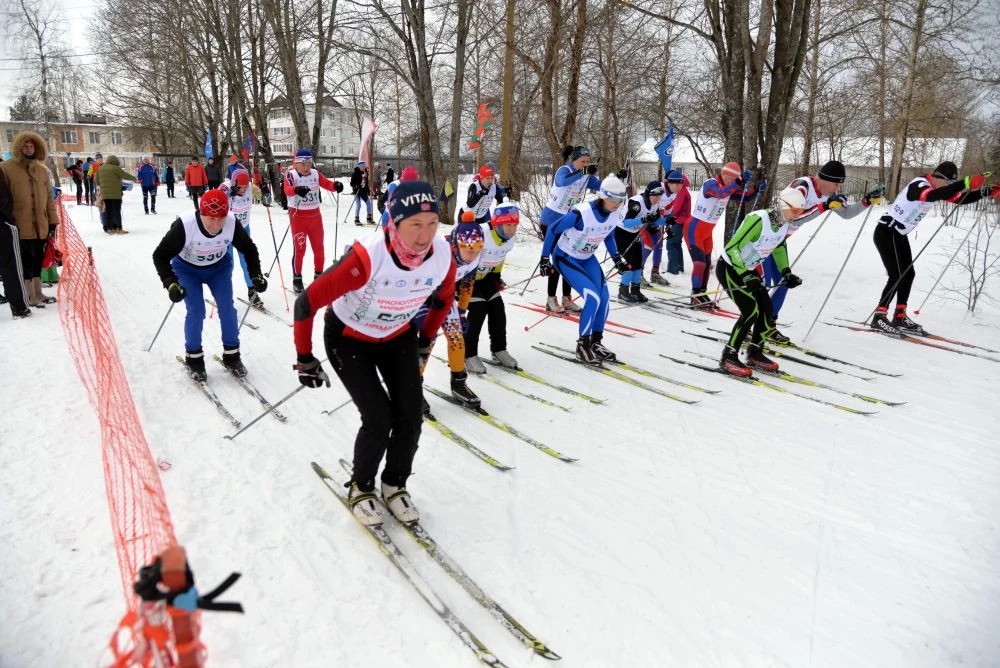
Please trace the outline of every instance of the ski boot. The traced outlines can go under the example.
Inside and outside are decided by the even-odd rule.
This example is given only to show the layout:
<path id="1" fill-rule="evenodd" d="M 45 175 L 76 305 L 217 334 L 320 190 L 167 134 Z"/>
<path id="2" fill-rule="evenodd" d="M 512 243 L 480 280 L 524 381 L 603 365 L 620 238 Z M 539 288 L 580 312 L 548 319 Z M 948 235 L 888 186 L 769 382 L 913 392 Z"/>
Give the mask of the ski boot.
<path id="1" fill-rule="evenodd" d="M 761 346 L 757 344 L 752 344 L 748 345 L 747 365 L 752 368 L 763 372 L 774 373 L 778 372 L 779 368 L 778 364 L 764 355 Z"/>
<path id="2" fill-rule="evenodd" d="M 740 360 L 736 350 L 730 346 L 726 346 L 719 363 L 719 367 L 723 372 L 740 377 L 748 377 L 752 374 L 752 370 Z"/>
<path id="3" fill-rule="evenodd" d="M 468 388 L 466 383 L 467 377 L 467 372 L 451 372 L 451 395 L 464 406 L 471 409 L 476 410 L 480 408 L 481 402 L 480 398 Z"/>
<path id="4" fill-rule="evenodd" d="M 238 378 L 246 377 L 248 371 L 241 360 L 239 348 L 232 349 L 225 349 L 222 358 L 222 362 L 232 375 Z"/>
<path id="5" fill-rule="evenodd" d="M 376 502 L 377 498 L 373 491 L 364 491 L 360 489 L 357 482 L 352 481 L 344 485 L 349 487 L 348 500 L 354 515 L 364 526 L 376 526 L 382 523 L 382 514 Z"/>
<path id="6" fill-rule="evenodd" d="M 904 334 L 920 336 L 926 336 L 926 331 L 917 323 L 913 321 L 907 316 L 905 304 L 896 305 L 895 315 L 892 321 L 892 325 Z"/>
<path id="7" fill-rule="evenodd" d="M 362 226 L 362 224 L 359 218 L 355 218 L 354 224 L 357 226 Z"/>
<path id="8" fill-rule="evenodd" d="M 651 273 L 650 283 L 663 286 L 669 286 L 670 284 L 667 279 L 664 278 L 658 270 L 654 269 Z"/>
<path id="9" fill-rule="evenodd" d="M 479 375 L 487 373 L 486 367 L 478 355 L 465 358 L 465 368 L 467 372 Z"/>
<path id="10" fill-rule="evenodd" d="M 207 379 L 207 374 L 205 366 L 203 351 L 200 349 L 193 352 L 187 352 L 185 358 L 185 363 L 192 378 L 198 382 L 205 382 Z"/>
<path id="11" fill-rule="evenodd" d="M 293 274 L 292 287 L 292 291 L 296 294 L 300 294 L 304 291 L 304 287 L 302 278 L 301 274 Z"/>
<path id="12" fill-rule="evenodd" d="M 251 287 L 252 288 L 248 288 L 248 300 L 253 307 L 264 310 L 265 306 L 259 295 L 255 289 Z"/>
<path id="13" fill-rule="evenodd" d="M 901 334 L 900 330 L 891 323 L 889 321 L 886 316 L 887 312 L 887 308 L 878 307 L 875 312 L 870 323 L 870 328 L 893 337 L 899 338 Z"/>
<path id="14" fill-rule="evenodd" d="M 501 350 L 492 352 L 492 359 L 493 363 L 500 365 L 508 369 L 512 369 L 513 370 L 518 369 L 518 361 L 510 355 L 507 350 Z"/>
<path id="15" fill-rule="evenodd" d="M 381 484 L 381 492 L 384 503 L 391 513 L 400 523 L 409 524 L 419 521 L 420 517 L 419 512 L 412 502 L 410 495 L 404 486 L 398 486 L 390 485 L 383 481 Z"/>
<path id="16" fill-rule="evenodd" d="M 366 224 L 371 225 L 375 225 L 375 223 L 372 216 L 370 214 L 367 218 Z"/>
<path id="17" fill-rule="evenodd" d="M 631 286 L 623 284 L 619 286 L 618 300 L 625 303 L 634 304 L 638 302 L 637 300 L 631 291 Z"/>
<path id="18" fill-rule="evenodd" d="M 593 349 L 592 336 L 581 336 L 577 341 L 576 352 L 576 359 L 585 364 L 598 366 L 602 366 L 601 361 L 597 356 Z"/>
<path id="19" fill-rule="evenodd" d="M 551 296 L 547 298 L 545 307 L 547 312 L 557 312 L 562 311 L 562 307 L 559 306 L 559 302 L 555 296 Z"/>
<path id="20" fill-rule="evenodd" d="M 591 344 L 591 349 L 594 354 L 599 360 L 613 362 L 617 360 L 616 354 L 605 347 L 602 342 L 603 336 L 603 332 L 594 332 L 591 336 L 592 346 Z"/>
<path id="21" fill-rule="evenodd" d="M 12 310 L 12 315 L 13 319 L 20 319 L 30 317 L 32 313 L 30 308 L 26 308 L 22 311 L 16 310 Z"/>
<path id="22" fill-rule="evenodd" d="M 577 313 L 582 312 L 583 309 L 580 305 L 573 301 L 571 297 L 566 296 L 563 298 L 562 307 L 564 311 Z"/>
<path id="23" fill-rule="evenodd" d="M 639 284 L 631 284 L 631 296 L 637 303 L 641 304 L 648 303 L 649 299 L 642 293 Z"/>
<path id="24" fill-rule="evenodd" d="M 702 291 L 692 292 L 691 301 L 691 308 L 698 310 L 711 310 L 711 299 Z"/>
<path id="25" fill-rule="evenodd" d="M 788 347 L 792 347 L 792 342 L 788 337 L 779 331 L 772 321 L 766 334 L 767 343 L 777 346 Z"/>
<path id="26" fill-rule="evenodd" d="M 643 274 L 640 278 L 640 287 L 644 287 L 648 288 L 651 287 L 651 283 L 646 279 L 644 275 Z"/>

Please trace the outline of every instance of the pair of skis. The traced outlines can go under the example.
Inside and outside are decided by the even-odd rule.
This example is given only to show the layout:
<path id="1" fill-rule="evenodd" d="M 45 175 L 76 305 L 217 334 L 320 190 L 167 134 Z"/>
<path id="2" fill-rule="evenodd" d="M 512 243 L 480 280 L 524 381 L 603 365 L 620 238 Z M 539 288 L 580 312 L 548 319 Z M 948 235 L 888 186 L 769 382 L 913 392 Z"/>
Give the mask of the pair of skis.
<path id="1" fill-rule="evenodd" d="M 359 522 L 389 561 L 459 639 L 485 665 L 501 668 L 506 665 L 482 643 L 459 617 L 449 608 L 389 535 L 384 525 L 365 526 Z M 482 589 L 439 545 L 419 522 L 401 523 L 392 519 L 396 524 L 400 525 L 433 560 L 478 603 L 484 608 L 513 636 L 537 655 L 550 660 L 557 660 L 562 658 L 550 649 Z M 355 517 L 342 484 L 337 482 L 319 463 L 311 462 L 312 469 L 323 483 L 337 498 L 349 513 Z M 351 466 L 341 458 L 340 464 L 350 476 Z M 383 515 L 389 519 L 392 515 L 383 505 Z"/>
<path id="2" fill-rule="evenodd" d="M 218 412 L 236 428 L 240 427 L 242 423 L 226 407 L 207 381 L 202 381 L 195 378 L 189 373 L 186 375 L 192 380 L 206 398 L 211 402 Z M 245 391 L 256 400 L 278 420 L 283 422 L 288 418 L 274 407 L 246 377 L 240 377 L 229 373 Z M 187 369 L 184 358 L 177 356 L 177 361 Z M 221 358 L 217 355 L 213 355 L 213 359 L 217 361 L 225 368 Z"/>
<path id="3" fill-rule="evenodd" d="M 1000 362 L 997 358 L 969 350 L 962 350 L 943 345 L 944 343 L 991 352 L 997 352 L 992 349 L 961 341 L 937 335 L 926 333 L 922 335 L 899 332 L 895 334 L 874 329 L 866 325 L 859 325 L 855 321 L 839 318 L 842 322 L 827 322 L 823 323 L 832 326 L 839 327 L 859 332 L 869 332 L 881 334 L 889 338 L 959 354 L 995 362 Z"/>

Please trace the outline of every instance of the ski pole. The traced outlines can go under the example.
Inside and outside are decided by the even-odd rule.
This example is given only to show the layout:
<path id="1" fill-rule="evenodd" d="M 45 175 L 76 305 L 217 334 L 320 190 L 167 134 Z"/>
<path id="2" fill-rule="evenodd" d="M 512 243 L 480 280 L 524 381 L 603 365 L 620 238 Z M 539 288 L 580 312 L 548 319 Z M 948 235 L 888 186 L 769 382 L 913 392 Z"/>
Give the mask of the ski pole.
<path id="1" fill-rule="evenodd" d="M 354 206 L 355 202 L 358 200 L 359 194 L 354 192 L 354 197 L 350 205 L 349 205 L 347 214 L 344 219 L 342 223 L 346 223 L 350 215 L 351 210 Z"/>
<path id="2" fill-rule="evenodd" d="M 861 225 L 843 262 L 828 293 L 822 303 L 820 308 L 802 340 L 806 340 L 814 327 L 827 303 L 849 259 L 853 252 L 870 215 L 874 207 L 869 206 Z"/>
<path id="3" fill-rule="evenodd" d="M 938 277 L 920 305 L 913 313 L 919 315 L 923 307 L 942 279 L 948 269 L 954 261 L 958 253 L 966 243 L 971 233 L 978 225 L 981 219 L 979 217 L 970 227 L 962 241 L 956 247 L 954 252 L 942 270 Z"/>
<path id="4" fill-rule="evenodd" d="M 279 253 L 279 247 L 277 243 L 273 228 L 273 223 L 270 212 L 270 207 L 265 207 L 267 214 L 272 238 L 272 242 L 275 248 L 276 259 Z M 283 276 L 283 271 L 278 262 L 279 276 L 283 290 L 284 298 L 286 305 L 286 312 L 290 312 L 290 308 L 287 294 L 287 290 Z M 272 269 L 273 271 L 274 264 L 272 264 Z"/>
<path id="5" fill-rule="evenodd" d="M 933 241 L 936 236 L 943 228 L 947 226 L 948 221 L 955 213 L 959 211 L 959 207 L 971 191 L 965 191 L 960 200 L 956 203 L 954 208 L 947 214 L 939 227 L 933 232 L 928 240 L 916 255 L 892 286 L 888 292 L 893 294 L 903 279 L 915 265 L 916 262 Z M 866 324 L 878 308 L 875 308 L 858 324 Z M 987 172 L 983 174 L 990 175 Z"/>
<path id="6" fill-rule="evenodd" d="M 265 273 L 265 277 L 269 277 L 274 268 L 275 265 L 278 261 L 278 257 L 280 253 L 280 250 L 283 246 L 284 242 L 288 236 L 297 211 L 298 210 L 289 208 L 290 214 L 289 224 L 283 236 L 282 241 L 277 245 L 276 254 L 269 271 Z M 293 247 L 293 266 L 294 264 L 294 249 Z M 279 274 L 281 272 L 279 267 Z"/>
<path id="7" fill-rule="evenodd" d="M 339 249 L 338 241 L 339 233 L 339 193 L 334 193 L 335 203 L 335 239 L 334 248 Z"/>
<path id="8" fill-rule="evenodd" d="M 226 435 L 222 438 L 229 440 L 233 440 L 252 426 L 282 405 L 307 386 L 301 384 L 286 395 L 247 424 L 231 435 Z M 328 358 L 324 358 L 320 363 L 326 362 Z"/>
<path id="9" fill-rule="evenodd" d="M 347 400 L 330 410 L 321 411 L 322 414 L 329 416 L 345 406 L 352 403 L 352 399 L 348 398 Z"/>
<path id="10" fill-rule="evenodd" d="M 524 280 L 524 286 L 518 296 L 523 296 L 529 283 L 537 274 L 538 269 L 540 266 L 541 258 L 536 265 L 528 279 Z"/>
<path id="11" fill-rule="evenodd" d="M 176 303 L 172 302 L 166 313 L 161 323 L 148 347 L 146 348 L 145 352 L 150 352 L 165 324 L 175 304 Z"/>
<path id="12" fill-rule="evenodd" d="M 238 328 L 238 334 L 242 328 L 250 310 L 252 307 L 252 303 L 247 305 L 247 306 L 242 317 L 241 316 L 240 322 Z"/>
<path id="13" fill-rule="evenodd" d="M 796 258 L 790 263 L 789 267 L 790 271 L 809 247 L 813 241 L 818 235 L 830 216 L 830 210 L 828 210 L 812 236 L 810 236 L 802 250 Z M 781 281 L 773 286 L 769 294 L 772 298 L 777 289 L 782 285 Z"/>

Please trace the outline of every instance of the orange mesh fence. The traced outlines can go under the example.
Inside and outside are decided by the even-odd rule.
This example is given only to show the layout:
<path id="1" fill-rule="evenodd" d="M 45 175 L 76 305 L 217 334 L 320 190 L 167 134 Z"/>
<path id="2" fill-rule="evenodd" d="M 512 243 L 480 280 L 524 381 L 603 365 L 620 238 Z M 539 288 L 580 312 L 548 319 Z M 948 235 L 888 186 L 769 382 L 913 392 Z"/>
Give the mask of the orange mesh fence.
<path id="1" fill-rule="evenodd" d="M 97 414 L 99 424 L 107 499 L 126 607 L 129 611 L 124 620 L 136 621 L 128 630 L 158 646 L 162 644 L 143 620 L 143 611 L 133 590 L 140 568 L 150 563 L 164 550 L 177 543 L 157 467 L 146 440 L 120 356 L 100 281 L 90 249 L 86 246 L 66 212 L 62 200 L 56 204 L 59 220 L 57 244 L 62 254 L 63 267 L 58 289 L 58 310 L 70 352 L 82 383 Z M 119 665 L 149 665 L 139 655 L 153 655 L 140 650 L 133 661 L 115 663 Z"/>

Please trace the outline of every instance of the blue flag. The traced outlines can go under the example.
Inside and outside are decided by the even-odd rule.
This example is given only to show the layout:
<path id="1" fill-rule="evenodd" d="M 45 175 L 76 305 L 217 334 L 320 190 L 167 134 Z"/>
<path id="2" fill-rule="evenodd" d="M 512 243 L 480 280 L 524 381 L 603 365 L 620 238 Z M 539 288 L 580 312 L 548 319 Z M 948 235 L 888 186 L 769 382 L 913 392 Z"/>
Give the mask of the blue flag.
<path id="1" fill-rule="evenodd" d="M 658 143 L 654 147 L 654 149 L 664 167 L 665 172 L 671 171 L 672 167 L 672 161 L 674 134 L 674 129 L 671 122 L 668 127 L 668 131 L 665 137 Z"/>
<path id="2" fill-rule="evenodd" d="M 206 131 L 205 154 L 206 158 L 214 158 L 214 152 L 212 144 L 212 135 L 211 130 L 207 127 Z"/>

